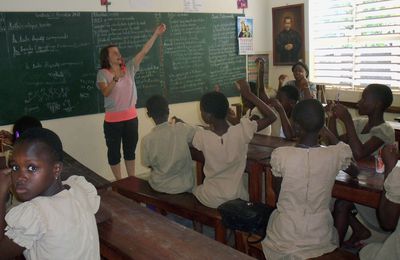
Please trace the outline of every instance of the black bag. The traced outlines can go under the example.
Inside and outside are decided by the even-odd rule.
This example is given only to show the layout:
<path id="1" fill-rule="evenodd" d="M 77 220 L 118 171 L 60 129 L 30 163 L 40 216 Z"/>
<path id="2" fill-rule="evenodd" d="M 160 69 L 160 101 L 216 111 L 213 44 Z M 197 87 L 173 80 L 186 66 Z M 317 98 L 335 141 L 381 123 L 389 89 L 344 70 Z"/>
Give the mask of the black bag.
<path id="1" fill-rule="evenodd" d="M 266 229 L 270 215 L 274 209 L 262 203 L 252 202 L 245 201 L 240 199 L 236 199 L 234 200 L 228 201 L 222 204 L 217 208 L 220 213 L 222 217 L 222 222 L 225 227 L 234 230 L 238 230 L 243 231 L 249 233 L 249 238 L 253 234 L 261 235 L 261 239 L 254 241 L 247 241 L 250 243 L 257 243 L 261 241 L 265 238 L 266 234 Z"/>

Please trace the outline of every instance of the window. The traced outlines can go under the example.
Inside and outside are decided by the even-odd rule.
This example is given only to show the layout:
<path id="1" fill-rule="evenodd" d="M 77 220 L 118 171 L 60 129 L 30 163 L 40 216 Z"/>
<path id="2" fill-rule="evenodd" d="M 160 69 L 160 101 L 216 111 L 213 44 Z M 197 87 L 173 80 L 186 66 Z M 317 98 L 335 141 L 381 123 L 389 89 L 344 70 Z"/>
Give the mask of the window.
<path id="1" fill-rule="evenodd" d="M 364 87 L 369 84 L 374 83 L 386 84 L 392 88 L 400 90 L 400 0 L 357 0 L 351 1 L 347 0 L 310 0 L 310 17 L 309 21 L 310 43 L 310 74 L 311 80 L 317 83 L 347 87 Z"/>

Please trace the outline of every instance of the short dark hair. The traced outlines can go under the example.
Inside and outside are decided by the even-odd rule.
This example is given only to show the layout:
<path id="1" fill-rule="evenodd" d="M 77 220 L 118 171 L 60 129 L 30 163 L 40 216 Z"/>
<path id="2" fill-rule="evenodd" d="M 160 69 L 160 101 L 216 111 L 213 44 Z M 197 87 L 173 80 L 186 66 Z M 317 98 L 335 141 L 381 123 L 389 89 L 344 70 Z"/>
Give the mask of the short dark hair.
<path id="1" fill-rule="evenodd" d="M 229 106 L 229 103 L 226 97 L 223 93 L 214 91 L 204 94 L 201 99 L 200 104 L 200 105 L 203 111 L 212 114 L 215 118 L 219 119 L 223 119 L 226 118 Z"/>
<path id="2" fill-rule="evenodd" d="M 149 116 L 153 117 L 154 118 L 159 118 L 169 114 L 168 102 L 163 96 L 159 95 L 152 95 L 146 102 L 146 108 L 148 112 Z"/>
<path id="3" fill-rule="evenodd" d="M 14 123 L 12 131 L 13 135 L 13 142 L 24 132 L 25 132 L 27 129 L 39 127 L 37 128 L 42 128 L 42 125 L 40 121 L 36 118 L 28 115 L 25 115 L 21 117 Z"/>
<path id="4" fill-rule="evenodd" d="M 50 130 L 45 128 L 30 128 L 23 133 L 16 141 L 15 146 L 26 142 L 29 143 L 41 143 L 45 145 L 48 149 L 51 156 L 53 160 L 57 162 L 57 161 L 62 162 L 63 160 L 63 150 L 62 143 L 60 139 L 57 134 Z"/>
<path id="5" fill-rule="evenodd" d="M 294 86 L 290 85 L 284 85 L 284 86 L 278 89 L 278 93 L 284 93 L 288 99 L 292 100 L 296 102 L 299 101 L 300 94 L 298 89 Z"/>
<path id="6" fill-rule="evenodd" d="M 309 74 L 309 70 L 308 66 L 304 63 L 300 61 L 299 61 L 293 65 L 291 70 L 292 70 L 293 73 L 296 66 L 300 66 L 303 67 L 306 72 L 306 78 L 308 78 Z"/>
<path id="7" fill-rule="evenodd" d="M 106 46 L 101 49 L 99 57 L 100 59 L 100 65 L 101 69 L 108 69 L 110 68 L 109 55 L 109 48 L 115 47 L 119 47 L 118 46 L 114 44 L 111 44 Z"/>
<path id="8" fill-rule="evenodd" d="M 314 99 L 306 99 L 308 100 L 303 100 L 296 104 L 293 110 L 292 115 L 293 120 L 297 123 L 307 132 L 317 132 L 324 126 L 325 120 L 325 113 L 322 104 L 318 100 Z"/>
<path id="9" fill-rule="evenodd" d="M 383 106 L 383 111 L 384 111 L 389 107 L 390 107 L 393 101 L 393 97 L 392 90 L 387 85 L 379 84 L 371 84 L 366 87 L 371 91 L 371 92 L 373 96 L 382 102 Z"/>

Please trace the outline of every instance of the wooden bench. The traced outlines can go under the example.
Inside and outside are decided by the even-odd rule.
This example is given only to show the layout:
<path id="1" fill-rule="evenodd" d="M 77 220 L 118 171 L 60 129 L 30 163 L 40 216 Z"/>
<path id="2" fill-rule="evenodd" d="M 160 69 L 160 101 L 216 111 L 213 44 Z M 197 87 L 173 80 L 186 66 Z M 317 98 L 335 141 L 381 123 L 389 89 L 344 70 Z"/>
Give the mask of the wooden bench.
<path id="1" fill-rule="evenodd" d="M 217 210 L 203 205 L 196 199 L 194 195 L 190 193 L 172 194 L 160 193 L 151 188 L 147 181 L 131 176 L 124 179 L 112 183 L 112 189 L 125 196 L 135 201 L 155 206 L 157 209 L 166 211 L 197 222 L 213 227 L 215 230 L 215 240 L 225 243 L 225 234 L 226 230 L 222 224 L 221 216 Z"/>
<path id="2" fill-rule="evenodd" d="M 101 193 L 101 206 L 106 209 L 112 216 L 98 225 L 100 244 L 100 248 L 102 259 L 107 259 L 111 260 L 118 259 L 222 259 L 251 259 L 250 257 L 240 252 L 200 234 L 184 227 L 143 207 L 131 200 L 113 191 L 108 190 Z"/>

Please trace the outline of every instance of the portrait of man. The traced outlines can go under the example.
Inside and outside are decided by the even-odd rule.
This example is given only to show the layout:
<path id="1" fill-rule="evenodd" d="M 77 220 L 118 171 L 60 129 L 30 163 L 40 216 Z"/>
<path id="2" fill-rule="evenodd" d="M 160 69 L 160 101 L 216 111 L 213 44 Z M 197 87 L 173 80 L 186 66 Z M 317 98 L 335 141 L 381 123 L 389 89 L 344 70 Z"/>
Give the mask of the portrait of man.
<path id="1" fill-rule="evenodd" d="M 273 25 L 274 43 L 273 41 L 274 48 L 273 55 L 274 65 L 291 65 L 302 59 L 304 62 L 304 43 L 303 8 L 303 4 L 296 5 L 274 8 L 273 9 Z"/>

